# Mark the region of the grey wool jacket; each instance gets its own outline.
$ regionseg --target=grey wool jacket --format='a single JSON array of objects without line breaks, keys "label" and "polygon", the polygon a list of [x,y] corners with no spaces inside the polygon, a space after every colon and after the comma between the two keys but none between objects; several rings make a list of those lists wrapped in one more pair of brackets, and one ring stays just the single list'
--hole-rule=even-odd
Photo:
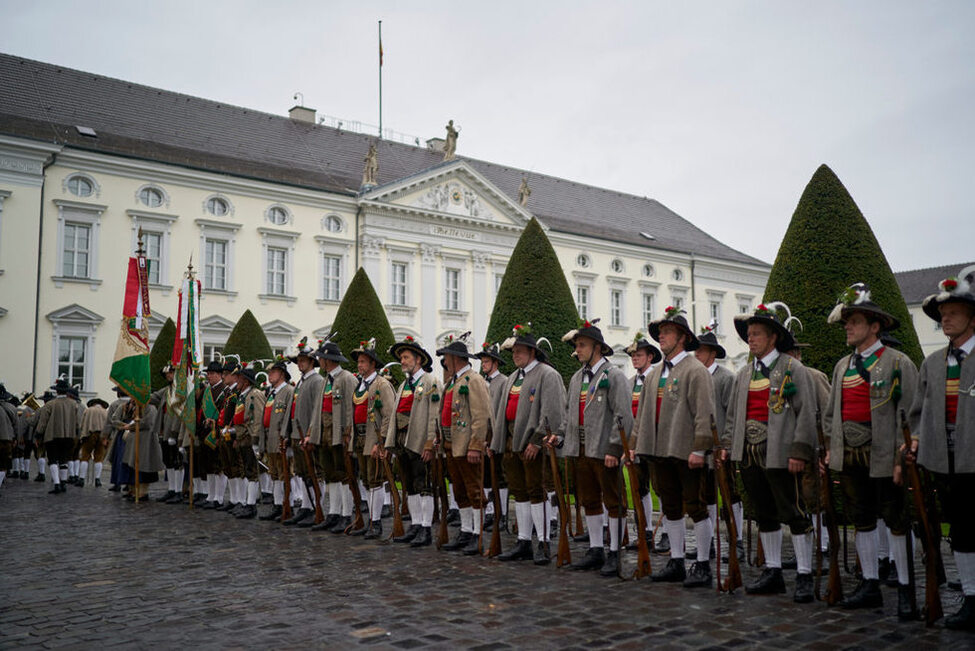
[{"label": "grey wool jacket", "polygon": [[[522,452],[528,444],[541,445],[542,439],[546,434],[545,427],[546,420],[551,428],[557,428],[560,423],[565,409],[566,395],[562,378],[558,371],[548,364],[539,363],[526,373],[521,386],[513,429],[513,439],[510,444],[512,452]],[[506,416],[507,398],[518,376],[518,372],[514,371],[504,383],[500,399],[495,402],[493,421],[496,425],[491,445],[492,452],[504,453],[508,437]]]},{"label": "grey wool jacket", "polygon": [[[932,353],[924,359],[920,368],[916,393],[909,414],[909,420],[914,437],[918,439],[918,463],[933,472],[947,474],[949,470],[945,415],[946,362],[948,346]],[[975,389],[975,355],[970,355],[962,362],[954,439],[954,468],[956,473],[975,473],[975,398],[972,394]]]},{"label": "grey wool jacket", "polygon": [[714,393],[712,379],[706,367],[691,354],[687,355],[672,368],[665,382],[659,418],[657,416],[657,393],[660,380],[665,367],[663,362],[653,369],[644,383],[639,404],[632,445],[637,453],[645,456],[687,459],[692,452],[709,450],[713,445],[710,422],[714,412]]},{"label": "grey wool jacket", "polygon": [[[585,444],[584,456],[601,459],[608,455],[621,457],[623,447],[618,433],[617,418],[621,418],[626,431],[632,431],[633,426],[631,385],[623,372],[607,360],[598,368],[590,385],[584,410]],[[580,368],[570,379],[562,422],[558,429],[559,436],[565,438],[560,456],[571,457],[580,456],[579,433],[579,402],[584,368]]]}]

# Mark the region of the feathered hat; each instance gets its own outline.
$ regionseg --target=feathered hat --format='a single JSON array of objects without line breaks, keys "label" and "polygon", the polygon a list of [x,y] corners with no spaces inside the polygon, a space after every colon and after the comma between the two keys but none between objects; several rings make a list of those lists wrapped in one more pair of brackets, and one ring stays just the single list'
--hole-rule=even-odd
[{"label": "feathered hat", "polygon": [[637,332],[632,342],[624,349],[627,354],[631,356],[639,350],[646,350],[651,357],[651,364],[657,364],[662,358],[662,352],[648,340],[642,332]]},{"label": "feathered hat", "polygon": [[802,324],[796,317],[792,316],[790,308],[784,302],[776,301],[758,305],[752,314],[743,314],[734,316],[734,325],[741,339],[747,343],[748,337],[748,326],[754,323],[762,323],[771,328],[777,335],[776,348],[781,352],[787,352],[794,348],[794,338],[789,326],[797,325],[801,330]]},{"label": "feathered hat", "polygon": [[699,346],[707,346],[716,351],[716,359],[724,359],[726,356],[726,351],[718,342],[716,332],[718,323],[716,319],[712,319],[709,324],[701,329],[701,334],[698,338]]},{"label": "feathered hat", "polygon": [[677,326],[688,336],[684,346],[684,350],[689,351],[696,350],[699,346],[699,342],[688,322],[685,316],[686,312],[681,308],[672,306],[668,306],[665,310],[664,318],[652,321],[648,325],[648,331],[650,335],[655,341],[659,342],[659,335],[661,326],[668,323]]},{"label": "feathered hat", "polygon": [[390,346],[387,352],[394,360],[398,360],[400,352],[404,350],[409,350],[419,357],[421,366],[425,371],[430,372],[432,368],[432,358],[428,352],[410,335],[406,335],[402,341],[399,341]]},{"label": "feathered hat", "polygon": [[562,337],[562,341],[574,343],[578,337],[586,337],[595,341],[600,345],[601,353],[605,358],[614,354],[612,347],[607,344],[604,339],[600,329],[595,324],[601,320],[597,318],[595,319],[580,319],[576,328],[569,331]]},{"label": "feathered hat", "polygon": [[436,351],[437,356],[452,355],[468,359],[473,357],[469,350],[468,338],[472,332],[468,331],[458,336],[448,335],[443,339],[443,346]]},{"label": "feathered hat", "polygon": [[332,340],[337,336],[337,332],[331,332],[325,337],[318,340],[318,347],[314,355],[316,359],[321,359],[333,361],[340,363],[348,362],[348,360],[342,353],[337,343]]},{"label": "feathered hat", "polygon": [[969,265],[961,270],[957,276],[944,279],[939,284],[939,292],[931,295],[924,299],[922,306],[923,311],[936,322],[941,323],[940,305],[951,302],[965,303],[975,306],[975,265]]},{"label": "feathered hat", "polygon": [[354,361],[357,361],[360,355],[365,355],[374,361],[377,366],[380,362],[376,349],[376,338],[371,338],[366,341],[360,341],[360,346],[349,353]]},{"label": "feathered hat", "polygon": [[881,331],[895,330],[899,326],[899,321],[871,300],[871,292],[869,286],[864,283],[855,283],[846,289],[840,297],[827,319],[830,324],[844,323],[853,312],[861,312],[879,321],[881,326]]},{"label": "feathered hat", "polygon": [[552,350],[551,344],[547,338],[543,337],[536,337],[533,331],[533,327],[531,322],[527,322],[525,325],[520,324],[513,326],[512,335],[506,339],[500,344],[500,349],[506,350],[510,350],[516,345],[521,345],[535,350],[536,359],[543,363],[547,360],[547,352],[539,346],[543,343],[547,345],[550,353]]}]

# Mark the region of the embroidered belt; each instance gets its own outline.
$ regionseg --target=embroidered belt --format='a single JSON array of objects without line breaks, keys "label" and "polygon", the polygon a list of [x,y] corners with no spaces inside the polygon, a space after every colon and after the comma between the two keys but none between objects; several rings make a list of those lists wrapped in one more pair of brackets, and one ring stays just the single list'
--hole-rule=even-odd
[{"label": "embroidered belt", "polygon": [[844,440],[844,446],[848,448],[857,448],[869,445],[872,439],[872,428],[870,423],[862,423],[854,421],[844,421],[842,424],[842,429]]}]

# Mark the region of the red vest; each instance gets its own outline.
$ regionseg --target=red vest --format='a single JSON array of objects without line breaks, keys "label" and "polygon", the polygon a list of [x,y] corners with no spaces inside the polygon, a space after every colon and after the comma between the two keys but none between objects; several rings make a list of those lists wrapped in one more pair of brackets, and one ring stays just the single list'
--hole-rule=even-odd
[{"label": "red vest", "polygon": [[452,427],[452,410],[453,392],[452,387],[444,391],[442,403],[441,420],[442,426],[447,427]]}]

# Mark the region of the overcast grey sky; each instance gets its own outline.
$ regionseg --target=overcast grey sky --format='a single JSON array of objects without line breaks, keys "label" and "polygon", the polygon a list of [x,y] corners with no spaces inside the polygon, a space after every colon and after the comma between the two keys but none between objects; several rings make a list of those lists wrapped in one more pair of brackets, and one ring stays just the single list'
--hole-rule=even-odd
[{"label": "overcast grey sky", "polygon": [[1,51],[279,114],[286,113],[297,90],[319,113],[377,123],[377,20],[383,19],[383,125],[425,138],[441,135],[449,117],[462,127],[458,148],[461,154],[654,198],[730,245],[771,262],[803,189],[818,165],[825,162],[837,173],[869,220],[895,271],[975,260],[971,191],[975,162],[975,2],[611,2],[357,2],[99,1],[85,2],[0,0]]}]

